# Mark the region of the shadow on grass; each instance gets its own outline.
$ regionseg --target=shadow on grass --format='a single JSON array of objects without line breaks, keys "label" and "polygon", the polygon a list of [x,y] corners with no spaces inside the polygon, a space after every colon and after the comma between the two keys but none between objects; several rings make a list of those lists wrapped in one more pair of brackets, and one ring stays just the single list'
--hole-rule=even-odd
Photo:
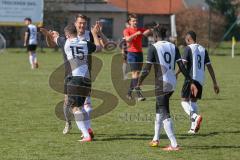
[{"label": "shadow on grass", "polygon": [[[228,53],[211,53],[215,56],[221,56],[219,57],[223,56],[221,57],[228,56],[230,57],[231,55],[231,51]],[[240,56],[240,53],[235,53],[235,56]]]},{"label": "shadow on grass", "polygon": [[208,145],[204,146],[183,146],[184,149],[192,149],[190,150],[195,149],[207,150],[212,149],[239,149],[240,147],[239,145],[212,145],[206,146]]},{"label": "shadow on grass", "polygon": [[202,133],[198,133],[193,135],[191,134],[176,134],[176,135],[178,139],[183,139],[181,138],[185,139],[182,137],[187,137],[191,138],[198,137],[210,137],[215,136],[221,134],[240,134],[240,130],[236,131],[222,131],[216,132]]},{"label": "shadow on grass", "polygon": [[[152,140],[153,136],[153,134],[138,134],[133,133],[129,134],[95,134],[94,142],[95,141],[118,141],[135,140],[145,140],[149,141]],[[202,133],[204,134],[199,133],[194,135],[188,134],[176,134],[176,138],[179,139],[188,139],[200,137],[210,137],[215,136],[221,134],[240,134],[240,130],[236,131],[222,131],[218,132]],[[217,148],[217,147],[222,148],[226,147],[230,148],[231,147],[236,148],[240,148],[240,146],[232,145],[234,146],[186,146],[186,148],[188,148],[192,147],[196,149],[211,149],[210,147],[212,147],[212,149]],[[161,134],[160,137],[160,139],[168,139],[167,135],[165,134]],[[72,132],[74,133],[69,133],[69,135],[73,135],[76,134],[80,135],[80,133],[78,132]],[[210,148],[207,148],[208,147]]]},{"label": "shadow on grass", "polygon": [[[151,133],[151,135],[147,134],[137,134],[131,133],[133,134],[116,134],[112,135],[106,134],[99,134],[95,135],[98,137],[93,141],[117,141],[132,140],[151,140],[153,136]],[[163,139],[167,139],[167,136],[166,135],[162,135],[161,138]]]},{"label": "shadow on grass", "polygon": [[[218,98],[212,97],[214,98],[203,98],[200,100],[207,100],[211,101],[220,100],[228,100],[230,98],[224,98],[216,97]],[[179,101],[182,99],[180,98],[173,98],[170,100],[174,100],[177,101],[175,100]]]},{"label": "shadow on grass", "polygon": [[[94,141],[110,141],[133,140],[151,140],[153,137],[153,135],[145,134],[119,134],[115,135],[101,134],[97,134],[97,139]],[[176,134],[176,138],[179,139],[187,139],[201,137],[210,137],[215,136],[221,134],[240,134],[240,130],[236,131],[226,131],[214,132],[199,134],[192,135],[186,134]],[[168,139],[167,135],[166,134],[162,134],[161,136],[160,134],[160,139]]]}]

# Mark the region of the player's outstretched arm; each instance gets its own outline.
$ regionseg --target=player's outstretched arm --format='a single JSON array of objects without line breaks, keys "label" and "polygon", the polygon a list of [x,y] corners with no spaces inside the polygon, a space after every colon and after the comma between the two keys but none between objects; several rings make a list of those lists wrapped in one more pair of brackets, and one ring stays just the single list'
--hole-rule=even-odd
[{"label": "player's outstretched arm", "polygon": [[148,36],[153,33],[153,30],[158,27],[159,27],[159,24],[155,24],[157,25],[153,26],[145,31],[144,30],[143,35],[147,37]]},{"label": "player's outstretched arm", "polygon": [[53,34],[52,36],[51,31],[48,31],[48,30],[44,28],[40,28],[41,33],[46,37],[46,42],[48,46],[53,48],[57,45],[56,44],[54,41]]},{"label": "player's outstretched arm", "polygon": [[152,33],[152,29],[147,29],[147,30],[143,32],[143,35],[147,37],[148,36]]},{"label": "player's outstretched arm", "polygon": [[124,33],[124,37],[127,42],[131,42],[133,39],[139,35],[143,34],[142,33],[141,31],[137,31],[137,32],[131,35],[126,35],[128,34]]},{"label": "player's outstretched arm", "polygon": [[207,66],[209,73],[212,79],[215,93],[218,94],[220,91],[219,87],[216,80],[215,74],[213,68],[211,64],[207,64],[206,66]]}]

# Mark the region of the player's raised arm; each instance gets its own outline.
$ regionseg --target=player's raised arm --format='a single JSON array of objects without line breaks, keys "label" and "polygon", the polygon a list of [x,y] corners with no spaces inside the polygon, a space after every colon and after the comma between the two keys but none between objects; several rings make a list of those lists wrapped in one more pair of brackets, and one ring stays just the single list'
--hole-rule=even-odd
[{"label": "player's raised arm", "polygon": [[50,47],[52,47],[52,48],[56,46],[56,43],[54,41],[53,34],[52,36],[51,31],[48,31],[48,30],[44,28],[40,28],[40,32],[45,36],[47,45]]},{"label": "player's raised arm", "polygon": [[95,26],[91,28],[91,32],[93,36],[94,42],[94,43],[96,46],[96,52],[100,52],[102,49],[100,41],[98,37],[98,35],[100,32],[100,27],[97,23]]},{"label": "player's raised arm", "polygon": [[107,38],[102,31],[102,27],[103,27],[100,21],[96,21],[96,25],[98,25],[99,29],[100,29],[98,35],[100,39],[100,43],[102,48],[104,48],[107,43],[108,43],[108,39]]}]

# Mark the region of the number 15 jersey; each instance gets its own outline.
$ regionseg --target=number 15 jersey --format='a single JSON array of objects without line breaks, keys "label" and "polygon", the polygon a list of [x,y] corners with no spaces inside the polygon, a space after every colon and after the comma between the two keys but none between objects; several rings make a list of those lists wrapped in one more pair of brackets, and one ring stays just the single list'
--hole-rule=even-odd
[{"label": "number 15 jersey", "polygon": [[70,64],[71,72],[72,76],[79,76],[83,77],[90,78],[89,65],[89,56],[96,50],[96,46],[90,42],[82,40],[79,39],[79,38],[76,38],[72,39],[67,39],[65,44],[64,46],[64,50],[66,57]]},{"label": "number 15 jersey", "polygon": [[183,61],[187,62],[187,69],[190,74],[191,78],[197,81],[203,86],[205,77],[205,65],[206,65],[211,63],[206,49],[202,46],[198,44],[191,44],[186,47],[183,57]]}]

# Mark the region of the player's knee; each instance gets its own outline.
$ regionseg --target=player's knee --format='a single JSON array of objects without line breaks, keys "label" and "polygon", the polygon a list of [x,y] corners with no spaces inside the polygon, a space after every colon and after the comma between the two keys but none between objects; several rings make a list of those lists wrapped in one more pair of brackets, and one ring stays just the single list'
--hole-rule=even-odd
[{"label": "player's knee", "polygon": [[170,113],[165,112],[164,114],[163,112],[163,120],[162,118],[163,122],[165,119],[171,118]]},{"label": "player's knee", "polygon": [[81,111],[77,106],[76,108],[78,109],[73,109],[73,113],[76,121],[84,121],[89,120],[89,118],[88,113]]},{"label": "player's knee", "polygon": [[196,103],[198,99],[197,98],[193,98],[192,97],[191,102]]},{"label": "player's knee", "polygon": [[168,109],[167,111],[167,107],[162,105],[158,107],[157,110],[157,114],[159,114],[161,118],[162,121],[166,119],[171,118],[169,111]]},{"label": "player's knee", "polygon": [[189,102],[191,100],[188,98],[182,98],[182,102]]},{"label": "player's knee", "polygon": [[184,106],[188,105],[188,101],[181,101],[181,105]]},{"label": "player's knee", "polygon": [[158,114],[157,112],[155,120],[159,125],[162,121],[162,114]]}]

